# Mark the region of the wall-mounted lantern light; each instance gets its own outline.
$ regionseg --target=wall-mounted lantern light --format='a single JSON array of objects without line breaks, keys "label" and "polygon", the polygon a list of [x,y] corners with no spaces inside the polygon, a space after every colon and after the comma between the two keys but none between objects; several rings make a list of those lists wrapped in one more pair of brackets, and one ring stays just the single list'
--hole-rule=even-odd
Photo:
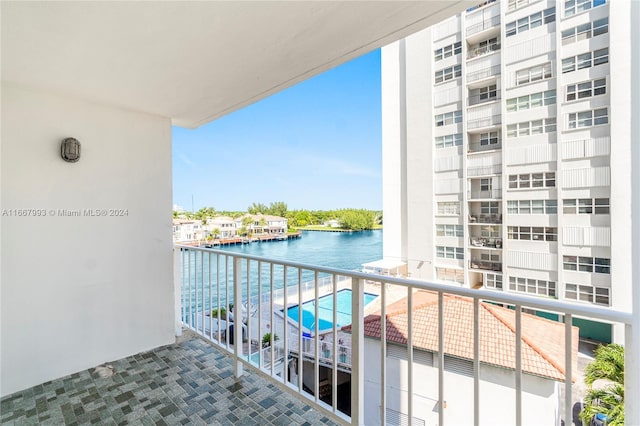
[{"label": "wall-mounted lantern light", "polygon": [[78,140],[74,138],[67,138],[62,141],[61,146],[61,156],[64,161],[69,162],[77,162],[80,157],[80,150],[81,146]]}]

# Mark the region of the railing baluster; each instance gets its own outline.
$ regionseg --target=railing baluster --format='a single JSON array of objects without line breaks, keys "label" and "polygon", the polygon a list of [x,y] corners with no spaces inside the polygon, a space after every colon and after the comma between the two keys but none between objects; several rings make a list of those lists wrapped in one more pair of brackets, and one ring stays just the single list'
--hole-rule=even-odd
[{"label": "railing baluster", "polygon": [[303,297],[302,286],[303,288],[302,279],[302,269],[298,267],[298,312],[299,316],[298,321],[298,360],[297,364],[298,384],[298,388],[301,393],[303,389],[303,359],[304,361],[303,352],[303,334],[302,330],[303,326],[303,314],[302,316],[303,308]]},{"label": "railing baluster", "polygon": [[[241,361],[243,354],[243,341],[242,318],[242,258],[238,257],[235,257],[233,263],[233,277],[234,309],[234,328],[233,332],[234,338],[234,373],[236,378],[243,376],[243,365]],[[226,316],[230,316],[228,312]]]},{"label": "railing baluster", "polygon": [[572,369],[573,365],[572,360],[572,346],[573,348],[572,339],[572,329],[573,317],[570,313],[565,316],[565,425],[571,424],[572,406]]},{"label": "railing baluster", "polygon": [[[364,424],[364,310],[363,306],[364,302],[364,280],[360,278],[352,278],[352,325],[351,329],[352,333],[351,382],[351,423],[359,426]],[[334,311],[336,305],[334,303]]]},{"label": "railing baluster", "polygon": [[258,318],[257,322],[258,328],[257,334],[258,352],[258,365],[261,369],[263,366],[262,347],[262,282],[262,261],[258,261],[258,276],[257,274],[258,295],[257,304],[258,302],[257,310]]},{"label": "railing baluster", "polygon": [[205,252],[201,250],[201,309],[201,329],[200,333],[205,336],[205,311],[204,290],[205,284],[204,261]]},{"label": "railing baluster", "polygon": [[516,333],[515,337],[516,341],[515,354],[516,367],[515,374],[516,408],[516,425],[522,425],[522,328],[521,319],[522,309],[521,305],[515,305]]},{"label": "railing baluster", "polygon": [[[316,284],[314,294],[314,309],[315,313],[314,330],[314,394],[316,403],[320,402],[319,395],[319,328],[318,322],[319,312],[318,300],[319,298],[319,289]],[[314,276],[315,282],[318,282],[319,273],[315,270]]]},{"label": "railing baluster", "polygon": [[274,282],[273,278],[274,274],[274,264],[270,262],[270,331],[270,355],[271,361],[270,363],[271,377],[275,377],[274,376],[275,353],[274,355],[275,348],[275,330],[276,332],[274,321]]},{"label": "railing baluster", "polygon": [[444,307],[443,303],[444,297],[442,291],[438,291],[438,369],[438,395],[439,400],[438,407],[438,426],[444,426],[444,349]]},{"label": "railing baluster", "polygon": [[213,255],[212,253],[209,253],[208,258],[208,265],[209,287],[208,293],[209,295],[209,302],[207,311],[209,318],[209,340],[213,341],[213,316],[211,315],[213,303],[213,290],[212,285],[213,287],[212,274],[212,263],[211,259]]},{"label": "railing baluster", "polygon": [[386,424],[386,369],[387,347],[387,340],[386,333],[387,329],[386,322],[386,283],[380,281],[381,295],[381,349],[381,369],[380,373],[381,387],[381,394],[380,398],[381,404],[381,410],[380,417],[382,425]]},{"label": "railing baluster", "polygon": [[[248,348],[247,359],[250,363],[252,352],[252,330],[250,317],[251,307],[251,285],[250,287],[251,279],[251,263],[250,259],[246,259],[246,278],[247,284],[246,288],[247,292],[246,299],[246,322],[247,328]],[[244,314],[242,311],[242,307],[245,303],[243,298],[240,311],[242,318],[242,322],[244,322]]]},{"label": "railing baluster", "polygon": [[192,274],[192,250],[189,250],[189,261],[188,280],[189,286],[188,295],[189,299],[188,320],[188,325],[190,329],[193,329],[193,305]]},{"label": "railing baluster", "polygon": [[228,254],[225,258],[225,319],[225,346],[227,350],[229,350],[230,340],[230,336],[229,303],[229,257]]},{"label": "railing baluster", "polygon": [[217,333],[217,342],[221,347],[221,330],[220,305],[220,255],[217,255],[216,260],[216,280],[217,296],[216,300],[217,312],[217,323],[216,327]]},{"label": "railing baluster", "polygon": [[[337,365],[336,361],[337,343],[337,331],[336,327],[337,321],[337,288],[338,282],[335,274],[332,275],[333,317],[333,323],[332,328],[333,336],[332,351],[333,353],[331,357],[333,366],[332,371],[332,410],[335,414],[337,411]],[[352,290],[352,301],[355,296]],[[353,396],[353,382],[351,390]],[[352,378],[355,374],[352,369]],[[352,340],[353,338],[353,328],[352,330]],[[353,319],[353,312],[352,317]]]},{"label": "railing baluster", "polygon": [[473,327],[474,341],[474,346],[473,350],[474,354],[473,366],[474,380],[474,426],[478,426],[480,422],[479,419],[480,412],[479,399],[479,391],[480,361],[479,340],[480,335],[479,330],[479,299],[475,296],[473,300],[474,312],[474,323]]},{"label": "railing baluster", "polygon": [[288,362],[289,351],[288,342],[288,283],[287,277],[288,267],[285,265],[283,265],[283,300],[284,304],[283,315],[284,318],[283,323],[283,370],[282,379],[283,383],[287,384],[288,382],[287,378]]},{"label": "railing baluster", "polygon": [[407,373],[408,377],[407,384],[408,393],[407,397],[408,405],[408,425],[412,426],[413,422],[413,344],[413,326],[412,322],[413,316],[413,296],[412,287],[408,286],[407,289],[407,362]]},{"label": "railing baluster", "polygon": [[183,249],[174,246],[173,253],[173,271],[174,293],[174,326],[175,336],[182,336],[182,323],[184,316],[184,305],[182,302],[183,293],[182,284],[182,263]]}]

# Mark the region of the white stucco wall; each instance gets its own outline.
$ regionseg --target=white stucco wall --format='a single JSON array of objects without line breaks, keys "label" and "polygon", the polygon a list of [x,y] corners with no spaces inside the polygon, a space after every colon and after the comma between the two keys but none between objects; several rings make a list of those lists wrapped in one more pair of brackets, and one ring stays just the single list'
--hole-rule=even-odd
[{"label": "white stucco wall", "polygon": [[[2,218],[1,327],[1,371],[0,394],[5,395],[43,382],[174,341],[173,308],[171,206],[171,124],[169,119],[100,105],[23,88],[2,85],[1,206],[5,214]],[[60,141],[65,137],[75,137],[82,143],[82,158],[74,165],[60,159]],[[83,209],[126,209],[126,216],[89,217],[83,215]],[[12,217],[11,209],[45,209],[46,217]],[[81,217],[60,217],[58,209],[80,210]]]},{"label": "white stucco wall", "polygon": [[[481,364],[480,373],[480,425],[498,426],[515,424],[515,378],[513,371]],[[557,382],[524,374],[523,379],[522,409],[522,425],[550,425],[557,424],[558,405]],[[444,375],[445,424],[458,425],[473,424],[473,378],[445,370]],[[437,403],[438,399],[438,368],[425,365],[414,360],[413,374],[414,382],[413,417],[423,419],[427,425],[433,425],[438,423]],[[365,342],[365,425],[380,425],[380,341],[367,338]],[[387,408],[406,414],[408,413],[407,361],[387,356]]]}]

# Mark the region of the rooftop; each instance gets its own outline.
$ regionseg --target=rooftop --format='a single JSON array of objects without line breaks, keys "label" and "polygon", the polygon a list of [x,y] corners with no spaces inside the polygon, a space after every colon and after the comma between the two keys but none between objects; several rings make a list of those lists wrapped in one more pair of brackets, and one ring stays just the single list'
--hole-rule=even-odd
[{"label": "rooftop", "polygon": [[[522,313],[522,370],[527,373],[559,380],[565,380],[564,357],[564,324],[524,313]],[[515,350],[516,340],[515,311],[488,303],[479,302],[480,362],[512,369],[516,368]],[[444,324],[444,353],[458,357],[473,360],[473,334],[474,312],[473,299],[451,295],[445,295],[443,300]],[[425,291],[416,291],[413,296],[413,342],[415,348],[431,351],[438,351],[438,297],[436,293]],[[387,308],[387,341],[402,345],[407,345],[407,297],[394,303]],[[381,335],[381,324],[380,311],[364,318],[364,331],[366,336],[379,339]],[[574,327],[572,347],[573,369],[577,368],[578,330]]]}]

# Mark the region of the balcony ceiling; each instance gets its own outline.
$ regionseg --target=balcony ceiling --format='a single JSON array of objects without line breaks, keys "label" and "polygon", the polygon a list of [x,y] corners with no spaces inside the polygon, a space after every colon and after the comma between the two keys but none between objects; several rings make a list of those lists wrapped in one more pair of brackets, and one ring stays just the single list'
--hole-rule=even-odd
[{"label": "balcony ceiling", "polygon": [[134,110],[172,118],[174,124],[186,127],[197,127],[344,62],[408,35],[454,14],[476,3],[467,1],[417,1],[218,2],[2,2],[2,80]]}]

